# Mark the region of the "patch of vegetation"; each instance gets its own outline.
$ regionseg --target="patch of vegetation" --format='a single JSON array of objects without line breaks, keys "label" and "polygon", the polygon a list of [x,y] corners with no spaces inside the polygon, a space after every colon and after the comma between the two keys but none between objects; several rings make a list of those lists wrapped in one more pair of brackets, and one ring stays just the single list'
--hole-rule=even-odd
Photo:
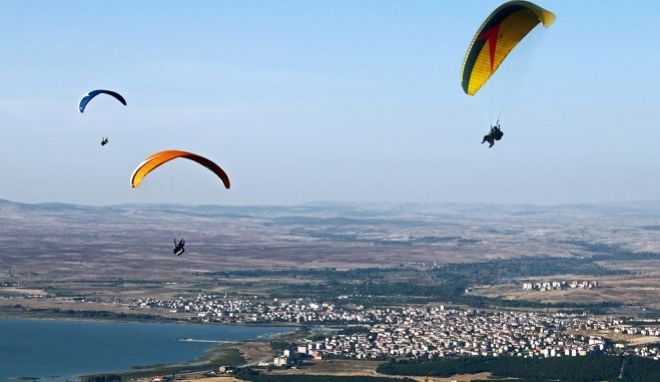
[{"label": "patch of vegetation", "polygon": [[235,348],[226,348],[221,347],[212,349],[205,353],[201,358],[201,359],[209,364],[225,365],[229,365],[234,366],[245,364],[246,362],[245,358],[241,354],[239,350]]},{"label": "patch of vegetation", "polygon": [[[368,307],[404,304],[424,304],[434,302],[448,302],[482,308],[545,308],[588,311],[595,313],[606,313],[609,309],[622,305],[613,303],[557,303],[553,304],[531,301],[481,297],[464,293],[474,285],[498,284],[518,278],[576,274],[595,277],[627,274],[631,272],[607,268],[598,263],[603,260],[660,258],[660,254],[630,252],[614,246],[573,241],[562,243],[580,246],[591,251],[596,251],[600,255],[583,258],[574,257],[564,258],[536,256],[468,263],[447,264],[433,269],[428,268],[400,267],[339,270],[334,268],[312,269],[284,269],[228,271],[205,273],[205,275],[216,276],[218,285],[231,281],[233,287],[262,288],[271,297],[289,298],[304,297],[317,300],[332,301],[339,305],[353,304]],[[420,241],[441,242],[461,239],[458,237],[420,237]],[[339,295],[350,297],[339,299]]]},{"label": "patch of vegetation", "polygon": [[[429,361],[411,360],[389,361],[378,367],[377,371],[385,374],[447,377],[457,374],[474,374],[484,372],[490,372],[495,378],[520,378],[526,381],[535,382],[565,381],[576,382],[609,381],[640,382],[658,381],[660,377],[660,363],[651,359],[638,357],[625,357],[605,355],[594,355],[583,357],[540,358],[503,357],[466,357],[441,359]],[[623,369],[623,377],[618,378]]]},{"label": "patch of vegetation", "polygon": [[470,284],[493,284],[521,277],[534,277],[558,275],[575,274],[595,276],[604,276],[625,274],[629,272],[607,268],[597,264],[592,258],[567,258],[545,257],[524,257],[521,258],[472,263],[461,263],[451,264],[438,268],[436,272],[446,275],[445,277],[457,278],[466,281]]},{"label": "patch of vegetation", "polygon": [[133,380],[131,379],[150,377],[156,374],[165,375],[184,373],[207,371],[212,368],[214,369],[222,365],[228,365],[235,366],[243,364],[246,362],[237,349],[233,348],[217,348],[208,352],[201,358],[202,362],[190,364],[155,365],[144,367],[140,367],[139,370],[134,370],[118,373],[110,373],[112,374],[101,373],[82,376],[80,381],[87,382],[115,382]]},{"label": "patch of vegetation", "polygon": [[594,314],[604,314],[608,312],[608,309],[620,307],[623,303],[615,302],[595,302],[573,303],[568,302],[552,303],[546,303],[537,301],[496,298],[477,296],[461,296],[457,301],[470,306],[478,308],[506,307],[507,308],[525,308],[548,309],[557,309],[568,312],[573,311],[587,311]]},{"label": "patch of vegetation", "polygon": [[116,312],[93,310],[79,310],[52,308],[35,308],[24,306],[20,304],[15,304],[11,306],[5,306],[0,308],[0,315],[9,314],[13,317],[48,318],[58,317],[63,318],[74,318],[100,320],[136,321],[151,321],[149,322],[181,321],[179,319],[169,318],[155,315],[135,313],[133,314],[128,314],[121,312]]},{"label": "patch of vegetation", "polygon": [[370,328],[367,326],[362,326],[359,325],[355,326],[348,326],[339,331],[337,334],[342,335],[351,336],[357,334],[366,334],[370,332]]},{"label": "patch of vegetation", "polygon": [[81,377],[81,382],[121,382],[122,378],[120,375],[114,374],[105,374],[101,375],[93,375]]},{"label": "patch of vegetation", "polygon": [[631,357],[627,357],[623,366],[623,382],[647,382],[660,381],[660,366],[658,361],[649,358]]},{"label": "patch of vegetation", "polygon": [[627,250],[619,246],[601,243],[594,243],[578,240],[571,240],[569,241],[562,241],[561,243],[573,245],[587,251],[595,253],[593,257],[594,260],[660,260],[660,253],[641,251],[640,252]]}]

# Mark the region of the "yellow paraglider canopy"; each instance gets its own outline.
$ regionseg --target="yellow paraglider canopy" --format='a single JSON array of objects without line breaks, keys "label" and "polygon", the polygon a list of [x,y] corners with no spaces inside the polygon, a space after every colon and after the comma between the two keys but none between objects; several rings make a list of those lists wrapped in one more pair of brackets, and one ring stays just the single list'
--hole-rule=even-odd
[{"label": "yellow paraglider canopy", "polygon": [[462,70],[462,88],[469,95],[474,95],[488,81],[508,55],[523,38],[535,27],[541,22],[546,29],[551,26],[555,19],[555,14],[527,1],[516,1],[506,2],[492,12],[480,27],[472,40],[466,54]]}]

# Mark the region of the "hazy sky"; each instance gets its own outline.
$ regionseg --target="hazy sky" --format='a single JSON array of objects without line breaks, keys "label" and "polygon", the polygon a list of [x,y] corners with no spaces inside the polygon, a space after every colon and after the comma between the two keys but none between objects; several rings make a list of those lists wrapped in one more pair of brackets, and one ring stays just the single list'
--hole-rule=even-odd
[{"label": "hazy sky", "polygon": [[[26,202],[53,201],[92,204],[159,202],[234,204],[288,204],[315,201],[372,201],[551,203],[660,199],[660,71],[660,1],[537,1],[557,14],[557,22],[538,39],[523,76],[501,111],[504,139],[491,150],[479,143],[494,113],[480,100],[462,93],[459,70],[468,44],[479,24],[501,1],[344,1],[148,1],[0,2],[0,132],[0,198]],[[170,148],[189,150],[208,156],[226,169],[234,185],[225,191],[210,172],[185,160],[160,168],[133,191],[128,180],[135,165],[155,151]],[[80,96],[96,87],[120,91],[128,100],[128,108],[107,97],[94,100],[83,115],[76,110]],[[107,134],[111,144],[102,148],[98,141]]]}]

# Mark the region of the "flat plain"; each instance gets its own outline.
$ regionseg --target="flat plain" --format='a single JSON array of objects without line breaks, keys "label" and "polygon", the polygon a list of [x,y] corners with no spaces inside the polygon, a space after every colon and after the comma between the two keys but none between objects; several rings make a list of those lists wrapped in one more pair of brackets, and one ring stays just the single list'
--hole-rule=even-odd
[{"label": "flat plain", "polygon": [[[121,300],[148,297],[164,299],[195,292],[269,295],[273,285],[286,285],[291,294],[304,287],[325,284],[328,280],[311,275],[288,275],[278,270],[294,270],[407,269],[403,274],[389,273],[389,281],[401,283],[426,276],[413,270],[427,271],[451,264],[496,264],[524,259],[550,258],[559,263],[593,258],[593,268],[627,272],[566,272],[530,277],[529,272],[471,281],[468,292],[476,296],[537,301],[546,303],[590,301],[623,302],[645,308],[660,309],[660,259],[653,254],[660,252],[660,203],[538,206],[522,205],[402,204],[346,204],[322,203],[292,206],[191,206],[157,205],[83,206],[60,204],[26,204],[0,201],[0,281],[14,283],[0,290],[0,296],[41,295],[84,296],[92,303],[84,308],[122,312],[127,310],[112,303]],[[597,280],[601,287],[593,290],[579,289],[539,292],[522,291],[521,284],[526,281],[579,280]],[[186,253],[179,257],[172,255],[172,237],[187,239]],[[35,300],[21,302],[27,306],[67,306],[67,302]],[[11,300],[0,300],[3,305],[11,304]]]}]

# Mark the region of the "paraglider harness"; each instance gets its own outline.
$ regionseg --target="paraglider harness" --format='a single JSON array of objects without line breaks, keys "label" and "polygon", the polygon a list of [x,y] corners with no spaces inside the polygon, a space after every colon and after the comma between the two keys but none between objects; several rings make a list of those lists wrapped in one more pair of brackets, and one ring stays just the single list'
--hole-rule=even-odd
[{"label": "paraglider harness", "polygon": [[179,256],[185,252],[184,245],[185,245],[185,241],[186,240],[182,239],[177,243],[176,238],[174,238],[174,246],[173,253],[177,256]]},{"label": "paraglider harness", "polygon": [[104,146],[109,143],[109,141],[108,137],[103,137],[101,141],[101,145]]},{"label": "paraglider harness", "polygon": [[499,119],[494,126],[492,124],[489,134],[485,135],[482,141],[482,144],[486,142],[490,143],[489,144],[489,148],[490,148],[494,145],[495,141],[498,141],[502,139],[503,135],[503,133],[500,128]]}]

